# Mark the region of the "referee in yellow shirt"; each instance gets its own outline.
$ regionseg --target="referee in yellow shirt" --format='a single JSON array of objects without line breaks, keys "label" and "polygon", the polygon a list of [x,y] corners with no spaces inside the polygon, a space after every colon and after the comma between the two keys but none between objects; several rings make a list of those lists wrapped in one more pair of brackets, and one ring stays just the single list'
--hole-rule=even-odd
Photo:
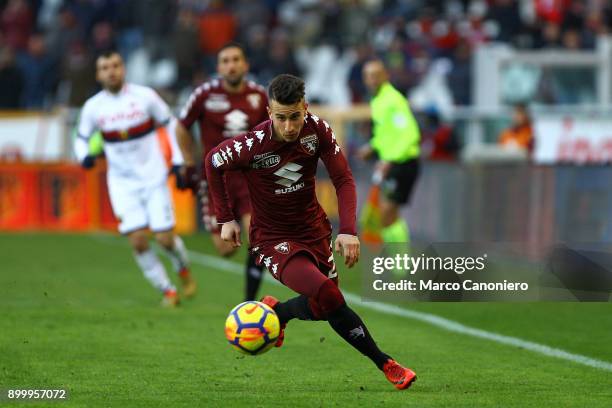
[{"label": "referee in yellow shirt", "polygon": [[388,74],[381,60],[373,60],[366,63],[363,68],[363,81],[372,95],[371,106],[373,126],[370,142],[359,149],[358,156],[365,160],[375,155],[378,159],[372,182],[379,184],[381,193],[380,210],[381,236],[385,243],[410,243],[410,236],[407,223],[400,216],[400,206],[409,202],[414,187],[419,174],[420,136],[418,125],[410,109],[406,98],[390,84]]}]

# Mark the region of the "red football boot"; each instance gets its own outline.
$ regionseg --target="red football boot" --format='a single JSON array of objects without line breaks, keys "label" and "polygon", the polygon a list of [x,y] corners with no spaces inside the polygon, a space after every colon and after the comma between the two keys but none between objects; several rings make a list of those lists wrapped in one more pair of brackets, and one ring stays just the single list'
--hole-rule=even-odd
[{"label": "red football boot", "polygon": [[168,308],[174,308],[180,305],[180,299],[176,290],[174,289],[169,289],[165,291],[164,292],[162,300],[162,306]]},{"label": "red football boot", "polygon": [[[274,297],[270,295],[265,295],[260,301],[273,309],[280,303],[279,300]],[[275,347],[281,347],[283,343],[284,339],[284,330],[286,326],[286,323],[285,323],[281,325],[279,335],[275,344]]]},{"label": "red football boot", "polygon": [[390,359],[383,365],[383,371],[386,377],[397,389],[401,390],[406,389],[416,380],[416,376],[415,372],[409,369],[402,366],[395,361]]},{"label": "red football boot", "polygon": [[189,269],[187,267],[183,267],[178,274],[182,285],[183,293],[186,298],[190,298],[194,297],[197,291],[197,285],[191,274]]}]

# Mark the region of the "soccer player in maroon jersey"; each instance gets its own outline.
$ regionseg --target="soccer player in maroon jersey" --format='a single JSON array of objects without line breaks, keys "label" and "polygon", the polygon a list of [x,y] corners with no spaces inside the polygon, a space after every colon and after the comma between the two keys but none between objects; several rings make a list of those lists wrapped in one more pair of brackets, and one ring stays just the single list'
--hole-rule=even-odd
[{"label": "soccer player in maroon jersey", "polygon": [[288,321],[295,318],[302,320],[326,320],[341,337],[372,361],[398,389],[408,388],[417,377],[413,371],[400,365],[379,349],[362,320],[347,304],[339,288],[336,267],[333,259],[330,223],[315,195],[315,179],[318,161],[322,159],[336,190],[339,206],[340,226],[334,248],[344,256],[346,265],[350,268],[357,263],[361,251],[356,229],[356,193],[354,179],[331,128],[325,121],[308,112],[304,97],[304,82],[299,78],[285,74],[273,79],[267,92],[270,100],[268,111],[270,119],[260,124],[248,133],[223,142],[208,153],[205,164],[210,191],[214,199],[218,223],[222,225],[221,238],[235,246],[240,246],[240,227],[231,210],[228,199],[232,187],[223,177],[227,171],[241,171],[249,190],[252,207],[252,219],[250,231],[250,252],[256,255],[258,263],[263,263],[276,279],[300,295],[282,303],[271,296],[265,296],[262,300],[276,311],[281,323],[282,330],[276,345],[280,347],[284,338],[284,329]]},{"label": "soccer player in maroon jersey", "polygon": [[[195,161],[193,155],[193,140],[188,130],[198,121],[204,156],[214,147],[227,139],[246,132],[267,118],[267,96],[263,87],[245,79],[249,66],[243,49],[239,44],[231,43],[222,47],[217,56],[217,72],[221,78],[204,83],[193,92],[180,115],[180,122],[176,131],[178,143],[185,159],[186,166],[181,174],[177,174],[180,188],[192,187],[195,191],[199,189],[205,227],[211,232],[216,249],[223,256],[231,256],[237,248],[219,238],[219,231],[210,197],[207,192],[206,181],[196,187],[198,177],[195,177]],[[248,231],[251,217],[251,209],[248,191],[239,172],[227,172],[225,177],[230,189],[231,207],[235,216]],[[262,277],[262,266],[256,264],[253,255],[249,254],[246,267],[246,287],[245,300],[255,299]]]}]

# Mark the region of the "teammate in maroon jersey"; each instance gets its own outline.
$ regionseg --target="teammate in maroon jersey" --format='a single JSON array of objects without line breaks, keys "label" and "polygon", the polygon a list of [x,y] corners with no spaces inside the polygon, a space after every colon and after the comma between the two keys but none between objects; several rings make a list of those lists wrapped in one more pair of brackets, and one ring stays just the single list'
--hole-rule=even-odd
[{"label": "teammate in maroon jersey", "polygon": [[337,273],[333,258],[331,238],[332,227],[315,194],[315,177],[319,158],[323,161],[336,190],[339,206],[340,228],[335,240],[335,249],[343,255],[349,268],[357,263],[360,253],[360,244],[356,234],[356,192],[353,177],[332,130],[326,122],[309,113],[304,98],[304,82],[299,78],[289,75],[281,75],[272,80],[268,92],[270,100],[268,111],[271,120],[265,121],[246,134],[224,142],[210,151],[205,160],[206,172],[221,230],[221,238],[240,247],[240,227],[231,210],[228,195],[233,193],[232,186],[222,178],[227,171],[241,171],[249,190],[253,212],[250,232],[251,252],[257,255],[257,261],[264,264],[276,279],[300,295],[283,303],[270,296],[264,297],[263,302],[274,308],[281,322],[282,330],[276,345],[280,346],[283,342],[286,323],[293,318],[304,320],[326,320],[341,337],[375,363],[398,389],[405,389],[417,378],[413,371],[400,365],[379,349],[359,316],[347,305],[338,285]]},{"label": "teammate in maroon jersey", "polygon": [[[249,67],[244,51],[241,46],[235,43],[229,43],[218,52],[217,72],[221,78],[203,84],[193,92],[180,115],[180,125],[177,125],[177,138],[185,159],[186,167],[178,177],[181,187],[187,187],[200,177],[195,177],[195,161],[193,155],[193,139],[188,131],[196,121],[198,122],[204,155],[220,143],[230,138],[246,132],[267,118],[266,108],[267,98],[264,88],[245,78]],[[249,227],[251,210],[248,191],[239,172],[228,172],[225,177],[231,191],[230,204],[234,215],[248,231]],[[231,256],[236,250],[231,244],[220,239],[219,232],[210,197],[207,192],[206,181],[193,190],[199,189],[205,227],[213,233],[213,241],[219,253],[224,256]],[[246,300],[254,300],[262,278],[262,267],[256,264],[253,256],[249,254],[246,269]]]}]

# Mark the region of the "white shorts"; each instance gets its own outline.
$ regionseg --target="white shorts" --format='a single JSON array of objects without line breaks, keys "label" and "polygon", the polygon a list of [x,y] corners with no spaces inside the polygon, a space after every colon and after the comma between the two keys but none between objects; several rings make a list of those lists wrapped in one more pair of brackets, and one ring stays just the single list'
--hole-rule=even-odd
[{"label": "white shorts", "polygon": [[169,189],[165,183],[154,186],[136,189],[127,187],[121,183],[109,183],[109,193],[112,207],[115,215],[119,221],[119,232],[125,234],[148,227],[152,232],[161,232],[170,230],[174,228],[175,222],[172,200]]}]

